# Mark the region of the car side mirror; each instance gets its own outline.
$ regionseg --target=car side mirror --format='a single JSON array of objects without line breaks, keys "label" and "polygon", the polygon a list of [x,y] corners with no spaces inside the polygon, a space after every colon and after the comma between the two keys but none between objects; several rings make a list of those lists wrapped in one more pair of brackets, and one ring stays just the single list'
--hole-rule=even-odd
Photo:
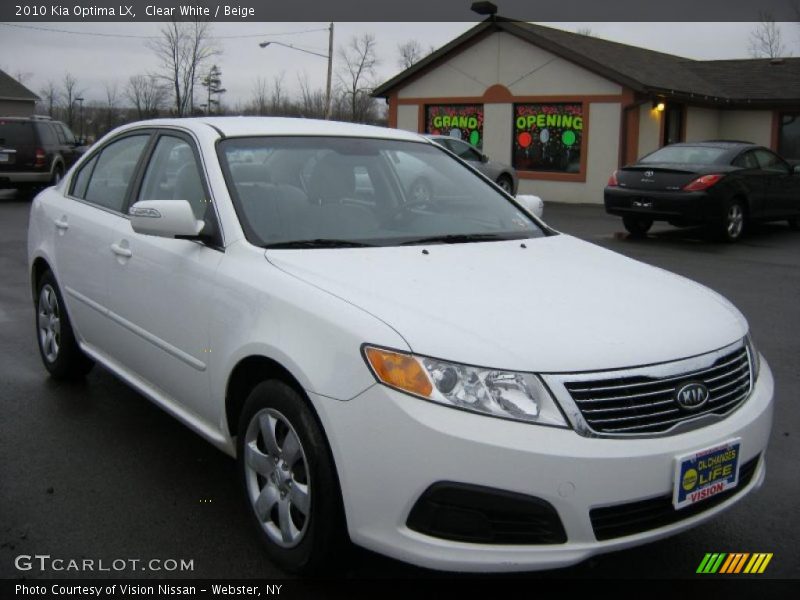
[{"label": "car side mirror", "polygon": [[167,238],[174,238],[193,239],[199,236],[204,226],[204,222],[195,218],[190,203],[185,200],[148,200],[138,202],[130,207],[129,212],[131,226],[134,231],[141,234]]},{"label": "car side mirror", "polygon": [[538,218],[542,218],[544,206],[541,198],[534,195],[516,195],[516,201],[528,212]]}]

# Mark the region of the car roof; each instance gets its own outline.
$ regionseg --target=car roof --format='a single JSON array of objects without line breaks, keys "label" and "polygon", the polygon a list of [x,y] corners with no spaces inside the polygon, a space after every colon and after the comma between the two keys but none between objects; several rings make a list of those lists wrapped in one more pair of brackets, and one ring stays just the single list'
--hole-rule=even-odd
[{"label": "car roof", "polygon": [[708,147],[713,148],[728,149],[750,147],[757,147],[758,145],[748,141],[730,140],[705,140],[707,141],[691,142],[683,142],[671,144],[668,146],[687,147]]},{"label": "car roof", "polygon": [[195,131],[212,127],[225,137],[237,137],[287,135],[309,135],[377,138],[410,141],[420,141],[424,139],[419,134],[391,128],[324,120],[281,117],[207,117],[156,119],[131,123],[130,127],[152,126],[157,127],[172,126],[186,128]]}]

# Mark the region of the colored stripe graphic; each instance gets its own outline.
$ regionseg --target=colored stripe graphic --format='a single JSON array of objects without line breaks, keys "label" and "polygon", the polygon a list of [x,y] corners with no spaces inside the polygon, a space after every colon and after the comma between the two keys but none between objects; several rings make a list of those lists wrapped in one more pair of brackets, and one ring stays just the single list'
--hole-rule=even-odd
[{"label": "colored stripe graphic", "polygon": [[765,572],[767,566],[773,557],[773,553],[706,553],[695,573],[702,574],[760,574]]}]

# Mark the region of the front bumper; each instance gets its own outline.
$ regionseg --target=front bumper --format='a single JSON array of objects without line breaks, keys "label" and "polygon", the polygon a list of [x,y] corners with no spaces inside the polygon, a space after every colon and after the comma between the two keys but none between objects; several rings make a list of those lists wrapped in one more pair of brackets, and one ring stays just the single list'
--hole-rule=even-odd
[{"label": "front bumper", "polygon": [[607,213],[618,216],[640,216],[662,221],[670,221],[691,224],[706,224],[719,219],[723,209],[723,205],[720,199],[705,192],[658,191],[630,189],[618,187],[606,187],[604,194],[604,205]]},{"label": "front bumper", "polygon": [[[770,435],[773,407],[773,378],[764,360],[750,399],[725,419],[704,428],[661,438],[616,439],[583,437],[571,430],[526,424],[477,415],[420,400],[376,384],[350,401],[337,401],[311,394],[329,439],[339,475],[351,540],[359,545],[403,561],[435,569],[466,571],[515,571],[555,568],[578,563],[593,555],[645,543],[682,531],[710,518],[729,507],[763,482],[765,470],[763,457]],[[567,543],[550,545],[494,545],[451,541],[414,532],[405,525],[412,507],[429,486],[440,481],[459,482],[529,495],[547,501],[556,509],[566,531]],[[735,437],[741,438],[740,466],[758,455],[762,455],[751,481],[733,497],[701,513],[669,525],[641,533],[600,542],[595,536],[589,514],[591,509],[672,494],[675,457],[712,446]]]}]

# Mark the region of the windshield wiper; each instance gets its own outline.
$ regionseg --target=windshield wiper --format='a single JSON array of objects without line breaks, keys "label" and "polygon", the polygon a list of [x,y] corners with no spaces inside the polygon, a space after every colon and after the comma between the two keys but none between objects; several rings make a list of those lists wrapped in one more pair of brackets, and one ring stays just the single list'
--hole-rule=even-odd
[{"label": "windshield wiper", "polygon": [[281,249],[304,248],[334,248],[357,247],[371,247],[375,245],[352,240],[323,238],[315,238],[317,239],[287,241],[268,244],[261,246],[266,249]]},{"label": "windshield wiper", "polygon": [[413,245],[433,243],[450,244],[466,243],[486,241],[501,241],[511,239],[506,235],[491,233],[476,233],[472,234],[451,234],[416,238],[403,242],[402,245]]}]

